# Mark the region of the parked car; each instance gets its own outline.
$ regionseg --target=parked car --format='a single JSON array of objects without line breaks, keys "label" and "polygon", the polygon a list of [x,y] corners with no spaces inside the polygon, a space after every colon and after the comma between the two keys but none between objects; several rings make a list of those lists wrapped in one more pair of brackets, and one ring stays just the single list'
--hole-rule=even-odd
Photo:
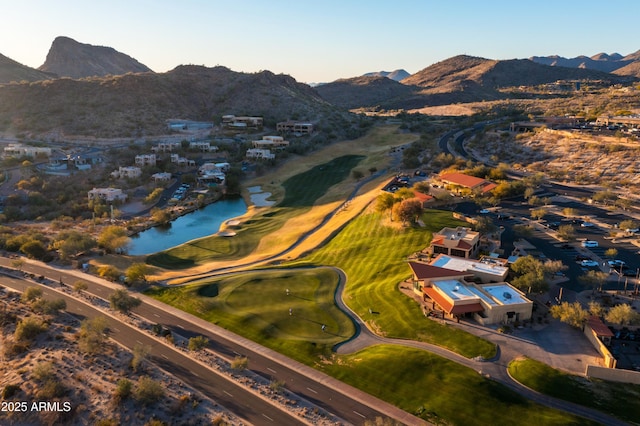
[{"label": "parked car", "polygon": [[491,212],[487,209],[482,209],[478,212],[481,214],[487,214]]},{"label": "parked car", "polygon": [[593,260],[582,260],[581,262],[581,266],[586,267],[596,267],[599,265],[597,261]]},{"label": "parked car", "polygon": [[582,227],[594,227],[595,225],[594,223],[588,222],[583,222],[579,225]]},{"label": "parked car", "polygon": [[624,261],[616,259],[617,260],[608,260],[607,262],[610,267],[617,268],[623,267],[627,264]]},{"label": "parked car", "polygon": [[586,240],[581,242],[581,246],[585,248],[594,248],[599,246],[598,242],[596,241],[590,240]]}]

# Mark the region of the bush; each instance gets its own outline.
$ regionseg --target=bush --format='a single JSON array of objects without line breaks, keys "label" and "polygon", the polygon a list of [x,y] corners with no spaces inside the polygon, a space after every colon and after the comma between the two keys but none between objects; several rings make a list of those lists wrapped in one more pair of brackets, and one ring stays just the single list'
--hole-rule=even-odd
[{"label": "bush", "polygon": [[126,399],[131,395],[132,389],[132,382],[126,378],[118,379],[114,393],[114,398],[116,402],[120,402]]},{"label": "bush", "polygon": [[139,381],[135,391],[134,398],[139,402],[145,405],[153,404],[159,400],[164,397],[164,389],[161,383],[157,382],[146,376],[141,377]]},{"label": "bush", "polygon": [[33,339],[39,334],[47,330],[47,325],[37,318],[33,317],[28,317],[18,323],[15,330],[14,335],[15,339],[19,342]]},{"label": "bush", "polygon": [[245,370],[248,366],[248,358],[246,357],[242,357],[238,356],[231,362],[230,367],[234,370],[241,371]]},{"label": "bush", "polygon": [[128,313],[132,309],[138,306],[142,303],[141,299],[131,296],[128,293],[125,289],[119,289],[112,293],[109,297],[110,304],[111,308],[123,313]]},{"label": "bush", "polygon": [[43,292],[41,288],[39,287],[28,287],[24,292],[22,295],[21,300],[22,302],[27,303],[31,302],[42,297]]},{"label": "bush", "polygon": [[31,308],[36,312],[41,313],[47,315],[56,315],[61,310],[66,309],[66,301],[63,299],[48,300],[40,299],[31,304]]},{"label": "bush", "polygon": [[16,384],[10,384],[5,386],[3,390],[1,395],[3,400],[6,400],[13,397],[13,396],[21,390],[20,385]]},{"label": "bush", "polygon": [[188,344],[188,349],[191,351],[199,351],[203,349],[208,345],[209,341],[209,339],[204,336],[197,336],[189,339]]}]

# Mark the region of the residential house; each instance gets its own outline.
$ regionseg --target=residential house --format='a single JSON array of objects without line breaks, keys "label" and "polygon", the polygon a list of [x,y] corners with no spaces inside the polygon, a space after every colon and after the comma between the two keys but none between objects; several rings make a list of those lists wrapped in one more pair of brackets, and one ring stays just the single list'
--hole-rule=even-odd
[{"label": "residential house", "polygon": [[451,187],[454,189],[466,189],[475,194],[483,195],[488,193],[492,190],[497,187],[497,184],[487,180],[457,172],[446,172],[440,174],[438,178],[442,183]]},{"label": "residential house", "polygon": [[484,256],[477,260],[446,255],[447,254],[439,254],[436,258],[431,261],[430,265],[441,268],[443,268],[473,275],[474,279],[483,283],[491,283],[502,282],[506,280],[509,270],[505,263],[506,259],[500,259]]},{"label": "residential house", "polygon": [[196,165],[195,160],[191,160],[184,157],[182,157],[177,154],[172,154],[171,153],[170,158],[171,163],[175,163],[179,166],[188,166],[192,167]]},{"label": "residential house", "polygon": [[18,143],[10,143],[3,151],[5,157],[28,157],[47,156],[47,157],[51,156],[52,151],[51,148],[45,147],[38,147],[26,145]]},{"label": "residential house", "polygon": [[232,129],[260,128],[264,127],[263,126],[263,117],[241,116],[230,115],[226,115],[222,117],[222,124],[226,127]]},{"label": "residential house", "polygon": [[135,165],[140,167],[149,166],[155,166],[156,164],[157,158],[156,160],[156,155],[155,153],[153,154],[148,154],[136,155],[135,158]]},{"label": "residential house", "polygon": [[427,208],[430,203],[434,201],[434,197],[430,195],[415,191],[415,195],[414,198],[416,198],[421,204],[423,208]]},{"label": "residential house", "polygon": [[151,177],[154,181],[155,182],[167,182],[171,180],[172,174],[167,172],[160,172],[152,175]]},{"label": "residential house", "polygon": [[307,122],[291,121],[278,122],[276,128],[278,132],[299,134],[300,135],[309,134],[313,133],[314,128],[314,124]]},{"label": "residential house", "polygon": [[121,189],[117,188],[94,188],[88,192],[88,200],[101,200],[109,202],[118,201],[122,201],[126,200],[127,196]]},{"label": "residential house", "polygon": [[451,256],[455,256],[468,259],[475,257],[479,250],[480,244],[480,233],[465,227],[452,228],[446,227],[440,231],[433,235],[430,245],[427,249],[427,253],[432,255],[441,254],[445,254]]},{"label": "residential house", "polygon": [[115,178],[129,178],[134,179],[139,177],[142,175],[142,171],[139,167],[131,166],[120,166],[119,169],[111,173],[111,176]]},{"label": "residential house", "polygon": [[218,147],[210,145],[210,142],[202,141],[194,141],[189,143],[189,149],[192,150],[197,150],[203,152],[214,152],[218,151]]},{"label": "residential house", "polygon": [[289,146],[289,142],[285,140],[280,136],[263,136],[262,140],[256,140],[252,141],[253,148],[272,149],[283,149]]},{"label": "residential house", "polygon": [[275,154],[271,153],[270,149],[251,148],[247,150],[246,154],[246,158],[251,159],[270,160],[275,158]]},{"label": "residential house", "polygon": [[178,149],[182,146],[180,142],[160,142],[155,146],[150,149],[155,153],[162,152],[173,152],[173,151]]}]

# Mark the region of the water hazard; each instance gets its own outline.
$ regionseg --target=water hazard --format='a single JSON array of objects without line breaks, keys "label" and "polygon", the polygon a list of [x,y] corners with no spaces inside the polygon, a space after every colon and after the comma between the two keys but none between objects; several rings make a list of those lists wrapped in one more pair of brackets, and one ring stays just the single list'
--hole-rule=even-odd
[{"label": "water hazard", "polygon": [[191,240],[215,234],[219,229],[220,225],[227,220],[244,214],[247,210],[247,206],[242,198],[223,200],[211,204],[206,207],[180,217],[165,226],[158,226],[144,231],[132,237],[127,254],[136,255],[147,255],[171,248]]}]

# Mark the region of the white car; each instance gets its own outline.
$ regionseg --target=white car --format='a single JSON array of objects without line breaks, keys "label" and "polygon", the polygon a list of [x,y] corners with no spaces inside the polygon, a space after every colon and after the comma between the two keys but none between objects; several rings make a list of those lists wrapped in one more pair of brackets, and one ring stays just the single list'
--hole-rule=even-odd
[{"label": "white car", "polygon": [[487,209],[483,209],[478,212],[481,214],[487,214],[491,212]]},{"label": "white car", "polygon": [[583,227],[594,227],[595,225],[594,223],[588,222],[582,222],[580,226]]},{"label": "white car", "polygon": [[594,248],[599,246],[598,241],[586,240],[581,242],[581,246],[585,248]]},{"label": "white car", "polygon": [[586,267],[595,267],[599,265],[597,261],[593,260],[582,260],[581,262],[581,266]]}]

